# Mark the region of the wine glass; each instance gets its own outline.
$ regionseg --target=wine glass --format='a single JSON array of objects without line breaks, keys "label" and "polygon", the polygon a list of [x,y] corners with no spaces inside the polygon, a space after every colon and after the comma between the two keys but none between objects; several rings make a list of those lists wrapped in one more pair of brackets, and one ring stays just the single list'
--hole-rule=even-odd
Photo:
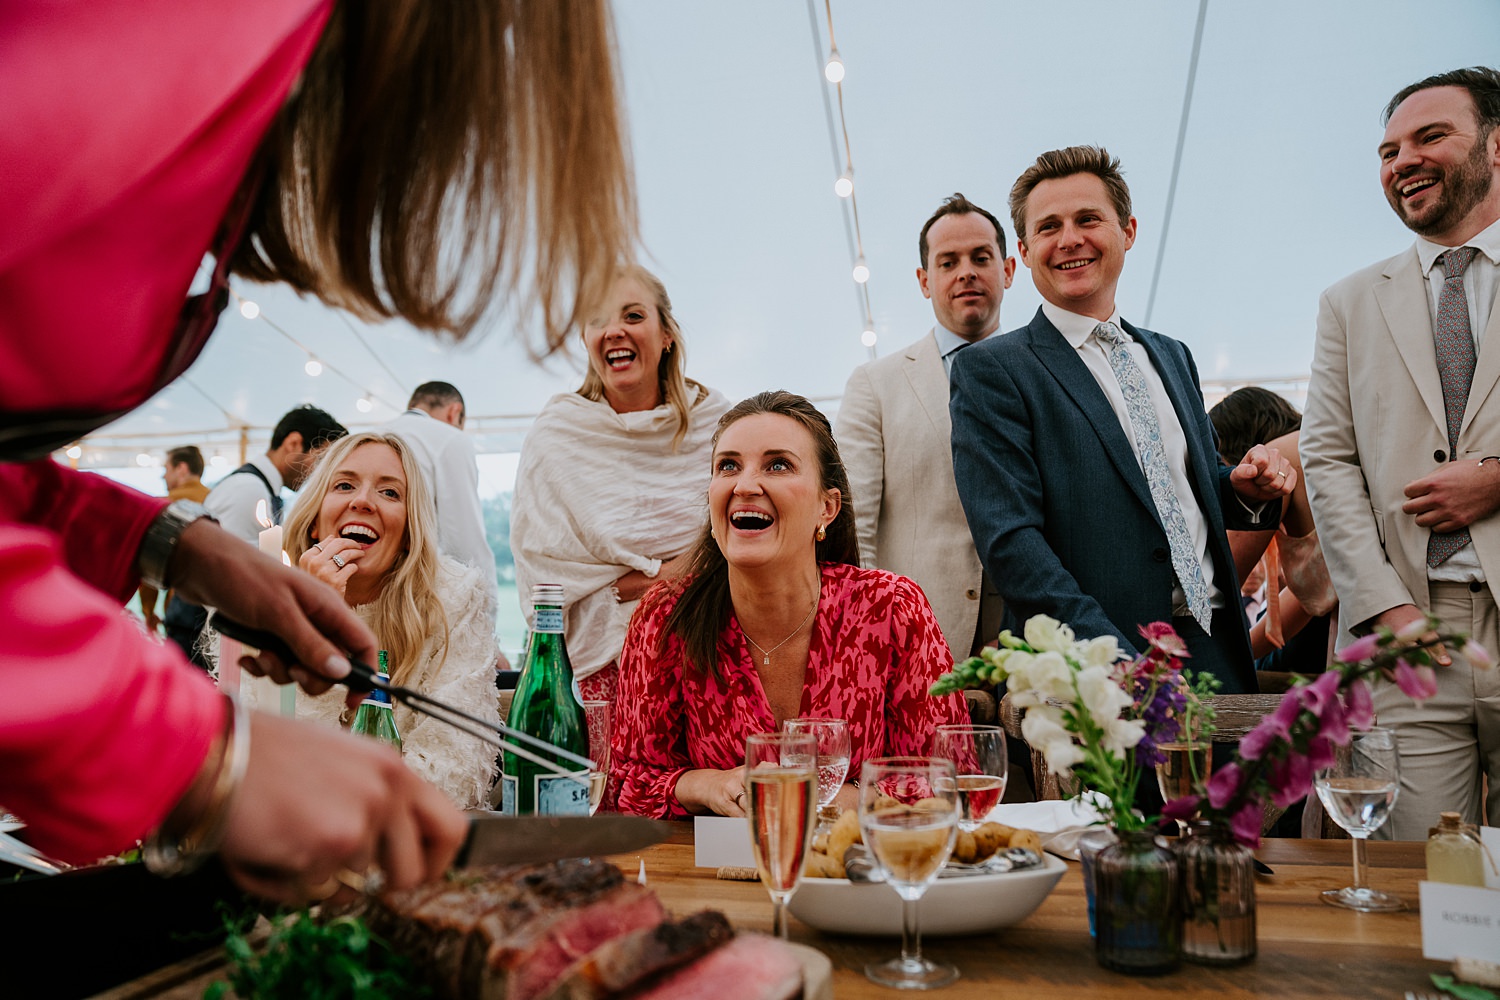
[{"label": "wine glass", "polygon": [[745,756],[745,787],[747,814],[759,877],[769,891],[773,904],[773,930],[778,938],[787,938],[786,904],[800,883],[813,832],[817,785],[816,780],[817,742],[810,733],[758,733],[747,737]]},{"label": "wine glass", "polygon": [[[1205,786],[1210,775],[1212,764],[1211,744],[1203,740],[1188,740],[1185,733],[1183,741],[1158,744],[1158,749],[1164,756],[1162,762],[1156,765],[1157,784],[1164,802],[1194,794],[1195,788]],[[1179,835],[1186,834],[1187,822],[1178,819]]]},{"label": "wine glass", "polygon": [[1352,733],[1348,746],[1334,746],[1335,761],[1331,766],[1315,773],[1315,788],[1327,812],[1353,839],[1354,885],[1341,889],[1323,891],[1322,898],[1325,903],[1364,912],[1403,910],[1406,904],[1398,897],[1369,888],[1366,883],[1367,856],[1366,839],[1385,823],[1399,792],[1399,756],[1394,731],[1383,728],[1373,728],[1367,731]]},{"label": "wine glass", "polygon": [[589,743],[589,756],[596,764],[589,776],[589,810],[591,815],[597,812],[606,786],[610,763],[611,729],[611,703],[607,701],[588,700],[582,702]]},{"label": "wine glass", "polygon": [[832,807],[832,803],[845,782],[850,762],[851,744],[846,721],[841,719],[795,718],[784,721],[782,729],[787,733],[810,733],[817,742],[818,817],[817,832],[825,831],[837,818],[837,813]]},{"label": "wine glass", "polygon": [[949,963],[934,962],[921,956],[917,903],[948,858],[957,835],[959,811],[955,768],[950,759],[930,757],[891,757],[865,761],[861,771],[859,816],[863,837],[886,880],[903,900],[903,936],[901,957],[865,966],[866,977],[879,984],[901,989],[929,989],[947,985],[958,979],[959,971]]},{"label": "wine glass", "polygon": [[932,756],[950,760],[955,766],[961,829],[971,831],[978,828],[992,809],[1001,801],[1007,781],[1008,765],[1005,732],[999,725],[945,724],[937,726],[932,745]]}]

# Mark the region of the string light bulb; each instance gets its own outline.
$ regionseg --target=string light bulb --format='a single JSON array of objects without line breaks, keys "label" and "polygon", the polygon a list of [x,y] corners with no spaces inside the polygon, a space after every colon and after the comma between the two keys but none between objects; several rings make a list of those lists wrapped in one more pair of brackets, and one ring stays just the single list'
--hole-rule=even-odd
[{"label": "string light bulb", "polygon": [[877,334],[872,328],[866,328],[861,335],[861,344],[867,348],[874,347],[877,341]]},{"label": "string light bulb", "polygon": [[256,319],[260,314],[260,308],[257,303],[250,300],[242,300],[240,306],[239,311],[244,318],[251,320]]},{"label": "string light bulb", "polygon": [[845,78],[846,69],[836,47],[831,47],[828,59],[824,68],[824,75],[829,83],[838,84]]},{"label": "string light bulb", "polygon": [[845,169],[835,182],[834,187],[835,194],[841,198],[847,198],[851,196],[853,192],[852,166]]},{"label": "string light bulb", "polygon": [[858,257],[852,271],[852,276],[854,281],[859,284],[865,284],[869,279],[870,275],[870,271],[862,252]]},{"label": "string light bulb", "polygon": [[372,411],[373,407],[373,403],[368,396],[361,396],[355,403],[357,409],[363,413],[368,413]]},{"label": "string light bulb", "polygon": [[66,454],[70,459],[77,460],[82,456],[83,451],[81,447],[76,444],[66,449]]},{"label": "string light bulb", "polygon": [[309,376],[316,377],[322,373],[323,369],[322,363],[315,357],[310,356],[304,367],[305,371]]},{"label": "string light bulb", "polygon": [[150,454],[144,453],[139,453],[136,457],[136,463],[139,467],[148,468],[153,465],[153,458]]}]

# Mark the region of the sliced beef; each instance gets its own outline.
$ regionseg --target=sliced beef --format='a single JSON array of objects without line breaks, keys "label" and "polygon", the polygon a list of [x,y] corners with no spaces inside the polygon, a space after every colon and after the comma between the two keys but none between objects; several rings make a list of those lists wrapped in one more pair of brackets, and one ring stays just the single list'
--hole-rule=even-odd
[{"label": "sliced beef", "polygon": [[547,1000],[598,1000],[616,995],[660,974],[681,966],[732,939],[734,932],[725,915],[715,911],[704,911],[680,921],[663,923],[651,928],[634,931],[607,941],[571,967],[546,995]]},{"label": "sliced beef", "polygon": [[633,995],[633,1000],[767,1000],[792,1000],[801,996],[803,983],[802,965],[796,955],[782,941],[762,935],[743,934],[694,962],[669,974],[659,982]]}]

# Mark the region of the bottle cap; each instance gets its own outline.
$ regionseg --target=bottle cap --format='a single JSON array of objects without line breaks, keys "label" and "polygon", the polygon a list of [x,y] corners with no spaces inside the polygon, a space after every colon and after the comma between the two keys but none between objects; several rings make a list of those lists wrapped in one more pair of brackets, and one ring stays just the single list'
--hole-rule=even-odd
[{"label": "bottle cap", "polygon": [[564,594],[561,584],[536,584],[532,586],[531,604],[536,605],[562,606]]}]

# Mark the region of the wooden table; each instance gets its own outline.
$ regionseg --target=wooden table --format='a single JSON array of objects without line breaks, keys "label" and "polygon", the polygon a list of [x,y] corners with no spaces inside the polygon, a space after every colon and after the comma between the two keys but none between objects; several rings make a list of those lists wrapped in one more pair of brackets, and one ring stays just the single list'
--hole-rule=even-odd
[{"label": "wooden table", "polygon": [[[1152,979],[1103,971],[1094,960],[1080,870],[1074,863],[1042,906],[1021,924],[993,934],[924,940],[925,952],[954,962],[962,972],[960,981],[936,994],[945,998],[1122,998],[1273,997],[1400,998],[1408,991],[1430,990],[1429,972],[1448,972],[1447,964],[1423,960],[1416,904],[1425,862],[1422,843],[1370,843],[1371,885],[1406,898],[1413,909],[1398,914],[1362,914],[1330,907],[1317,898],[1321,890],[1348,885],[1352,872],[1349,841],[1267,840],[1258,855],[1276,874],[1257,878],[1259,957],[1245,966],[1216,970],[1186,963],[1176,972]],[[771,906],[761,883],[718,880],[713,870],[693,867],[692,827],[684,822],[669,841],[640,853],[610,858],[633,878],[643,860],[648,882],[669,909],[680,916],[708,907],[724,911],[736,928],[769,932]],[[898,997],[897,992],[871,984],[862,974],[865,963],[897,954],[900,940],[822,934],[790,917],[791,938],[826,953],[834,964],[834,993],[839,1000]],[[107,993],[111,1000],[199,998],[206,983],[222,976],[222,961],[211,953]]]},{"label": "wooden table", "polygon": [[[1425,876],[1423,843],[1370,843],[1371,885],[1405,898],[1413,909],[1398,914],[1362,914],[1327,906],[1317,896],[1321,890],[1349,885],[1353,873],[1350,841],[1266,840],[1258,855],[1276,874],[1257,878],[1259,954],[1250,964],[1223,970],[1185,964],[1175,973],[1152,978],[1126,976],[1101,969],[1094,958],[1080,869],[1074,862],[1042,906],[1020,925],[988,935],[924,940],[924,952],[953,962],[963,973],[958,983],[935,994],[943,997],[1030,998],[1125,997],[1297,997],[1402,998],[1408,990],[1430,990],[1429,972],[1448,972],[1447,964],[1422,959],[1416,883]],[[694,868],[691,828],[685,825],[671,841],[641,853],[611,859],[632,875],[644,859],[648,883],[674,913],[683,914],[707,907],[723,910],[737,928],[770,932],[770,897],[759,883],[719,881],[712,870]],[[900,940],[822,934],[791,917],[791,939],[823,951],[833,961],[835,994],[837,998],[896,997],[897,992],[871,984],[862,974],[865,963],[897,954]]]}]

